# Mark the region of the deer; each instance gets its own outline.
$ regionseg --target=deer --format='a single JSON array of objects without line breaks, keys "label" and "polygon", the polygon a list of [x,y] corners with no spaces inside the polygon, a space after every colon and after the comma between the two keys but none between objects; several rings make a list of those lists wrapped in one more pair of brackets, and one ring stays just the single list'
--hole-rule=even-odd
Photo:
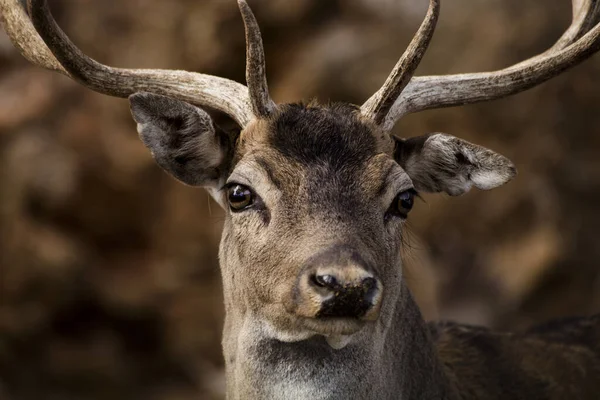
[{"label": "deer", "polygon": [[[402,235],[416,196],[420,193],[444,193],[455,197],[475,188],[488,191],[512,180],[518,171],[508,158],[488,149],[442,132],[401,139],[390,132],[403,116],[425,110],[504,98],[540,84],[589,58],[600,49],[600,0],[572,0],[572,24],[549,50],[522,62],[497,71],[436,76],[415,76],[415,72],[431,40],[440,11],[440,0],[430,0],[425,18],[383,86],[361,106],[344,103],[276,104],[269,95],[263,46],[258,23],[246,0],[238,0],[246,35],[246,85],[219,77],[184,71],[112,68],[93,60],[76,47],[56,23],[45,0],[29,0],[24,8],[19,0],[0,0],[1,19],[8,36],[23,56],[36,65],[64,75],[99,93],[128,99],[140,138],[161,168],[184,184],[205,188],[226,212],[219,254],[224,296],[225,319],[222,339],[227,399],[597,399],[600,392],[600,316],[575,317],[543,324],[521,333],[497,332],[484,328],[448,322],[426,323],[405,282],[402,266]],[[239,125],[239,132],[226,133],[218,128],[208,112],[224,112]]]}]

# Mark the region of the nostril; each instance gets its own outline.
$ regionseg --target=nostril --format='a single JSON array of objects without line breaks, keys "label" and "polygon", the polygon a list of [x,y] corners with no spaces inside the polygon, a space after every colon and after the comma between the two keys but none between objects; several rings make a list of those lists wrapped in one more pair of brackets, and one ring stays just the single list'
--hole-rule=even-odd
[{"label": "nostril", "polygon": [[377,282],[375,278],[371,277],[370,277],[363,279],[361,283],[364,291],[367,292],[369,291],[377,286]]},{"label": "nostril", "polygon": [[318,286],[330,289],[334,289],[338,286],[338,282],[336,278],[334,276],[327,274],[323,275],[314,275],[313,278],[313,282]]}]

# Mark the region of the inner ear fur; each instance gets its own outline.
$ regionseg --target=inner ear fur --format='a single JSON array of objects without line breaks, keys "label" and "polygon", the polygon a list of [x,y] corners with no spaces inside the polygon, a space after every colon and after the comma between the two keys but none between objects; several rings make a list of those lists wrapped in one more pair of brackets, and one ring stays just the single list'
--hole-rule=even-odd
[{"label": "inner ear fur", "polygon": [[160,95],[145,93],[136,93],[129,97],[131,111],[134,119],[137,123],[138,132],[142,141],[150,150],[157,163],[166,171],[179,180],[189,185],[210,187],[217,185],[226,171],[231,154],[229,137],[216,128],[210,116],[204,110],[182,101]]},{"label": "inner ear fur", "polygon": [[479,189],[488,190],[502,185],[515,177],[517,171],[513,163],[507,158],[493,151],[447,134],[439,133],[434,133],[407,139],[394,138],[396,143],[394,155],[395,159],[411,178],[416,189],[423,192],[444,192],[453,196],[464,194],[474,186]]}]

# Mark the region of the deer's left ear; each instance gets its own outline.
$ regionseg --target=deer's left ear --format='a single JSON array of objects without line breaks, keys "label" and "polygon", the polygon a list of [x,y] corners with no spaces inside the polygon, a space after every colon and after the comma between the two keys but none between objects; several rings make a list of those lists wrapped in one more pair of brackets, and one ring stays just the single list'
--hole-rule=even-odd
[{"label": "deer's left ear", "polygon": [[446,134],[436,133],[407,139],[395,138],[396,146],[394,157],[411,178],[416,189],[423,192],[445,192],[453,196],[460,195],[470,190],[473,185],[480,189],[487,190],[500,186],[512,179],[517,173],[515,166],[509,159],[488,149]]}]

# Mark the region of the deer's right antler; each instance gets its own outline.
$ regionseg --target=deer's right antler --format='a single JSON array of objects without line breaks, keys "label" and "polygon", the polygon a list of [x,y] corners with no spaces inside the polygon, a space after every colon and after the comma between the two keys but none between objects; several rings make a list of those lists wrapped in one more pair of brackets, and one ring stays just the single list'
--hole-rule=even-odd
[{"label": "deer's right antler", "polygon": [[265,116],[274,111],[275,105],[269,96],[267,88],[262,40],[255,18],[245,0],[238,0],[246,28],[248,54],[247,59],[247,73],[249,89],[243,85],[227,79],[204,74],[183,71],[146,69],[125,69],[106,66],[88,57],[74,45],[56,23],[50,12],[46,0],[28,0],[30,19],[18,0],[0,0],[1,19],[8,36],[24,57],[35,64],[61,73],[98,92],[117,97],[126,97],[137,92],[147,92],[160,94],[201,106],[209,107],[223,112],[231,116],[243,128],[255,117]]},{"label": "deer's right antler", "polygon": [[[402,80],[392,78],[397,74],[398,66],[394,70],[382,88],[362,106],[363,114],[371,118],[385,130],[390,130],[401,117],[407,114],[430,109],[455,106],[496,99],[518,93],[542,83],[581,62],[600,50],[600,0],[572,0],[573,16],[571,25],[557,42],[547,51],[515,65],[496,71],[490,72],[435,76],[412,77],[412,73],[416,67],[415,63],[403,60],[409,54],[418,63],[421,59],[429,41],[429,37],[423,34],[433,33],[434,12],[439,10],[438,0],[430,0],[430,9],[421,28],[405,54],[398,64],[412,65],[407,69]],[[391,93],[397,97],[383,100],[379,93]],[[378,108],[385,113],[373,113],[376,102],[386,105]],[[415,42],[420,44],[419,50],[409,50]],[[411,81],[397,85],[402,81],[406,81],[407,76]],[[403,90],[393,90],[399,87]]]}]

